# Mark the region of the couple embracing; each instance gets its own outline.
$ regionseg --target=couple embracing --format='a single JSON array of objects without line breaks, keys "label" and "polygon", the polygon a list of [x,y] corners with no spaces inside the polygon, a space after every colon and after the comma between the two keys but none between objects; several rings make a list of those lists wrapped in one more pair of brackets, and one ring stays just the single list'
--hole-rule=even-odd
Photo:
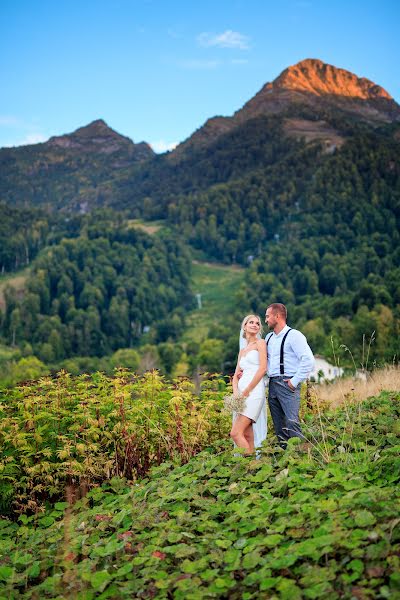
[{"label": "couple embracing", "polygon": [[244,450],[246,454],[253,454],[255,449],[265,439],[267,432],[267,424],[265,412],[265,374],[269,381],[268,402],[276,435],[282,448],[286,447],[288,439],[292,437],[303,437],[299,420],[300,396],[301,382],[308,378],[314,364],[314,357],[305,337],[300,331],[290,328],[287,324],[287,310],[283,304],[275,303],[267,307],[265,321],[270,331],[263,340],[261,319],[256,315],[247,315],[242,322],[240,351],[234,376],[232,382],[234,394],[241,395],[244,400],[244,408],[234,415],[231,436],[236,445]]}]

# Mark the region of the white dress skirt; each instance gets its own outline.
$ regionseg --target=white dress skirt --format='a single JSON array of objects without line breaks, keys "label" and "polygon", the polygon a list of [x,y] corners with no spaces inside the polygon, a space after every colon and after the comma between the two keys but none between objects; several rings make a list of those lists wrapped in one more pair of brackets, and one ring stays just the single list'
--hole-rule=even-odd
[{"label": "white dress skirt", "polygon": [[[265,421],[265,405],[266,395],[264,379],[262,377],[260,381],[254,388],[246,399],[246,407],[239,413],[251,419],[255,424],[263,414],[263,421]],[[238,383],[238,388],[241,393],[251,382],[260,365],[258,350],[254,349],[247,352],[240,360],[239,365],[243,372],[243,373]],[[264,440],[266,433],[266,421],[264,426],[262,427],[260,432],[263,436],[263,430],[265,430]]]}]

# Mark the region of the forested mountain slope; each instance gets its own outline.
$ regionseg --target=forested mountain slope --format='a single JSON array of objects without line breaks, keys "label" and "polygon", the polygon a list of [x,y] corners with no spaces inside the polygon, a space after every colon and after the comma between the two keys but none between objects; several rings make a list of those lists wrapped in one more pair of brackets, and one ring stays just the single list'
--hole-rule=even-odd
[{"label": "forested mountain slope", "polygon": [[[83,241],[63,242],[63,237],[83,237],[77,214],[105,205],[112,209],[109,226],[102,217],[101,241],[90,240],[104,265],[113,253],[115,217],[126,225],[131,218],[162,219],[169,225],[172,238],[191,245],[209,259],[248,266],[247,285],[239,294],[238,307],[262,312],[267,302],[282,301],[288,305],[292,324],[305,327],[316,351],[327,353],[330,336],[337,335],[339,342],[361,345],[362,335],[376,337],[374,360],[391,360],[399,354],[400,254],[399,242],[400,208],[400,106],[379,85],[311,58],[287,69],[275,80],[267,85],[231,117],[215,117],[169,154],[155,156],[147,145],[135,145],[100,122],[37,146],[1,150],[0,198],[5,212],[13,205],[37,205],[47,210],[48,230],[41,225],[22,227],[23,218],[16,228],[17,249],[8,240],[6,229],[14,234],[11,220],[1,230],[7,251],[0,256],[5,271],[18,267],[45,244],[59,244],[64,250],[44,255],[38,263],[45,274],[42,281],[53,309],[41,301],[35,314],[57,316],[64,328],[68,312],[59,297],[68,292],[50,279],[47,273],[56,267],[48,262],[51,255],[62,261],[64,254],[78,272],[85,269],[71,248]],[[138,336],[112,338],[104,313],[94,319],[94,328],[102,331],[106,338],[92,342],[90,353],[140,341]],[[119,286],[124,297],[144,278],[150,298],[160,280],[152,277],[152,267],[136,249],[139,260],[133,284],[124,280]],[[174,280],[172,265],[165,283],[173,282],[174,300],[168,310],[188,306],[190,292],[182,269],[177,269],[178,279]],[[12,300],[2,321],[2,334],[7,340],[16,338],[16,327],[11,325],[11,312],[24,310]],[[91,293],[83,303],[80,287],[74,287],[75,309],[97,312],[99,300]],[[139,303],[133,320],[148,326],[148,307]],[[115,292],[102,294],[101,306],[107,306]],[[35,328],[35,344],[44,344],[48,329],[39,340],[39,329]],[[223,326],[214,335],[224,340],[229,333]],[[44,213],[37,213],[31,222],[42,223]],[[80,343],[66,354],[81,352]],[[31,333],[25,328],[21,339],[29,339]],[[87,283],[99,288],[90,278]]]},{"label": "forested mountain slope", "polygon": [[113,178],[117,183],[120,174],[124,169],[153,157],[154,153],[148,144],[144,143],[135,144],[129,139],[112,130],[104,121],[100,119],[80,128],[71,134],[51,138],[48,142],[14,148],[0,148],[0,199],[11,205],[29,207],[40,205],[57,210],[67,208],[76,211],[85,211],[90,207],[103,204],[102,196],[97,193],[97,186],[101,183]]},{"label": "forested mountain slope", "polygon": [[189,289],[190,259],[187,247],[174,237],[166,234],[154,238],[108,214],[98,213],[81,219],[79,232],[65,230],[64,237],[46,248],[35,261],[26,283],[24,297],[17,297],[13,287],[4,290],[6,305],[2,320],[2,336],[7,344],[31,343],[34,353],[48,364],[74,355],[103,356],[119,348],[127,348],[137,343],[145,328],[152,328],[156,341],[163,341],[163,335],[155,333],[167,318],[170,325],[174,322],[174,312],[183,313],[193,303]]}]

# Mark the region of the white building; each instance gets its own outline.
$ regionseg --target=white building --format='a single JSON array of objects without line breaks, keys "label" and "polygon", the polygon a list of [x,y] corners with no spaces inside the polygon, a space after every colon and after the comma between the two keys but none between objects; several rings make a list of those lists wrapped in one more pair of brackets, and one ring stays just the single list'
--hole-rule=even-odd
[{"label": "white building", "polygon": [[313,369],[310,375],[310,379],[313,381],[328,380],[332,380],[343,375],[344,370],[337,366],[331,364],[323,358],[319,356],[315,356],[315,364]]}]

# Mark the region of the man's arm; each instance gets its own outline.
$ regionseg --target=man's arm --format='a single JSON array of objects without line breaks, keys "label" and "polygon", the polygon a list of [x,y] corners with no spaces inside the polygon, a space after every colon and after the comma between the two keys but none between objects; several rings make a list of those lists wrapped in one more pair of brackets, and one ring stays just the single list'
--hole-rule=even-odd
[{"label": "man's arm", "polygon": [[289,380],[294,389],[298,384],[307,379],[313,368],[315,362],[313,354],[305,336],[300,332],[296,330],[289,334],[293,337],[290,341],[291,347],[299,362],[296,372],[293,377]]}]

